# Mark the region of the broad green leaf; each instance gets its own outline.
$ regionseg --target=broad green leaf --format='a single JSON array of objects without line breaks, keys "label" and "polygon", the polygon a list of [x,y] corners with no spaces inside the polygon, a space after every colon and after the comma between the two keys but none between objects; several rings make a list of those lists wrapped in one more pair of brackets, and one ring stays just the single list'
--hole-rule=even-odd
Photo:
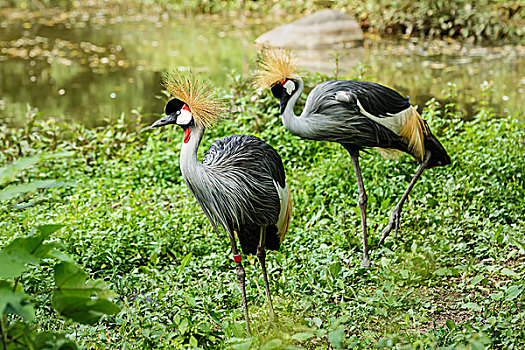
[{"label": "broad green leaf", "polygon": [[209,314],[213,320],[223,328],[225,328],[225,327],[222,322],[220,315],[215,312],[211,310],[208,310]]},{"label": "broad green leaf", "polygon": [[120,308],[112,302],[106,299],[83,297],[68,296],[63,294],[55,293],[53,299],[54,305],[58,312],[64,316],[80,323],[91,325],[95,323],[104,315],[109,315],[114,314],[120,311]]},{"label": "broad green leaf", "polygon": [[42,161],[54,158],[71,156],[74,152],[63,152],[46,155],[41,155],[30,157],[21,158],[9,165],[0,168],[0,187],[7,186],[0,190],[0,200],[6,200],[15,198],[25,193],[35,191],[42,188],[48,188],[70,186],[76,185],[75,183],[69,182],[62,182],[55,180],[36,180],[25,184],[9,185],[8,184],[14,181],[18,175],[20,171],[29,168]]},{"label": "broad green leaf", "polygon": [[20,283],[16,283],[16,288],[14,281],[9,281],[0,279],[0,288],[5,288],[13,291],[17,293],[22,293],[24,292],[24,288],[22,284]]},{"label": "broad green leaf", "polygon": [[506,267],[501,270],[501,274],[508,276],[514,276],[518,275],[514,271]]},{"label": "broad green leaf", "polygon": [[198,342],[196,338],[192,335],[190,338],[189,342],[191,347],[194,348],[198,347]]},{"label": "broad green leaf", "polygon": [[385,348],[386,347],[387,339],[388,338],[382,338],[378,340],[376,347],[379,349]]},{"label": "broad green leaf", "polygon": [[48,238],[51,234],[63,226],[64,225],[46,225],[37,227],[37,230],[41,232],[41,234],[37,236],[18,238],[14,240],[0,252],[0,278],[16,278],[27,269],[29,264],[36,265],[40,265],[40,259],[48,254],[57,244],[55,243],[43,244],[44,240]]},{"label": "broad green leaf", "polygon": [[66,225],[60,224],[43,224],[45,225],[40,225],[35,228],[44,235],[48,235],[46,237],[59,230]]},{"label": "broad green leaf", "polygon": [[504,295],[504,294],[501,290],[500,292],[491,294],[489,295],[491,299],[497,301],[502,299]]},{"label": "broad green leaf", "polygon": [[44,245],[43,242],[53,233],[65,225],[59,225],[51,224],[49,225],[42,225],[37,227],[37,229],[41,234],[37,236],[33,236],[22,238],[18,238],[12,241],[8,246],[3,249],[6,251],[10,251],[16,249],[24,250],[25,251],[36,258],[41,258],[45,256],[56,244],[48,244]]},{"label": "broad green leaf", "polygon": [[390,203],[390,199],[388,197],[387,199],[383,200],[380,205],[381,209],[381,210],[385,210],[389,207]]},{"label": "broad green leaf", "polygon": [[0,278],[9,279],[13,279],[20,276],[22,273],[28,269],[28,264],[38,265],[40,262],[40,260],[35,258],[25,250],[17,248],[15,248],[8,251],[4,250],[0,252]]},{"label": "broad green leaf", "polygon": [[47,255],[48,256],[59,260],[73,263],[74,261],[69,255],[56,249],[52,249]]},{"label": "broad green leaf", "polygon": [[20,158],[11,164],[0,168],[0,186],[3,186],[13,181],[16,177],[20,171],[28,168],[42,161],[51,159],[56,158],[73,156],[74,152],[58,152],[51,154]]},{"label": "broad green leaf", "polygon": [[511,285],[511,286],[507,288],[505,292],[507,296],[506,295],[506,300],[512,300],[516,298],[522,293],[523,289],[521,286],[513,285]]},{"label": "broad green leaf", "polygon": [[84,324],[93,324],[99,320],[104,314],[115,314],[121,309],[107,298],[114,296],[114,293],[108,290],[104,282],[100,280],[89,280],[87,274],[74,264],[69,262],[61,262],[55,266],[55,272],[54,270],[56,290],[53,294],[53,304],[57,311],[64,316]]},{"label": "broad green leaf", "polygon": [[482,307],[478,304],[473,302],[469,302],[467,303],[466,303],[461,307],[466,308],[476,311],[481,311],[482,309]]},{"label": "broad green leaf", "polygon": [[344,333],[344,329],[340,328],[333,331],[328,334],[328,339],[331,345],[336,349],[342,349],[343,347],[343,343],[345,334]]},{"label": "broad green leaf", "polygon": [[486,346],[481,342],[477,340],[473,340],[470,342],[471,348],[473,350],[485,350],[486,348]]},{"label": "broad green leaf", "polygon": [[277,349],[281,348],[282,342],[282,340],[280,339],[271,339],[261,348],[265,350]]},{"label": "broad green leaf", "polygon": [[189,323],[187,318],[184,318],[180,323],[178,326],[178,328],[181,334],[183,334],[187,331]]},{"label": "broad green leaf", "polygon": [[294,340],[300,341],[304,341],[314,336],[314,334],[309,332],[301,332],[303,333],[298,333],[293,335],[291,338]]},{"label": "broad green leaf", "polygon": [[322,320],[320,318],[316,317],[313,317],[311,321],[315,324],[317,328],[320,328],[322,324]]},{"label": "broad green leaf", "polygon": [[446,268],[441,268],[436,270],[435,272],[434,270],[434,274],[439,275],[437,276],[442,276],[449,275],[450,273],[450,269],[449,269],[445,267]]},{"label": "broad green leaf", "polygon": [[185,296],[187,297],[185,298],[187,303],[188,303],[188,305],[192,307],[196,307],[197,305],[197,303],[195,299],[189,296]]},{"label": "broad green leaf", "polygon": [[78,349],[74,342],[66,338],[63,334],[50,331],[45,331],[47,332],[42,332],[35,336],[33,340],[33,344],[36,349],[57,350],[74,350]]},{"label": "broad green leaf", "polygon": [[18,197],[20,195],[30,192],[34,192],[41,188],[47,188],[53,185],[58,181],[55,180],[37,180],[27,183],[14,185],[10,185],[6,187],[0,191],[0,200],[6,200]]},{"label": "broad green leaf", "polygon": [[0,187],[8,183],[13,181],[16,177],[19,171],[29,167],[41,161],[41,156],[35,156],[33,157],[29,157],[21,158],[9,165],[0,168]]},{"label": "broad green leaf", "polygon": [[341,264],[338,262],[335,263],[330,265],[329,269],[331,275],[334,280],[336,279],[338,275],[341,270]]},{"label": "broad green leaf", "polygon": [[22,238],[17,238],[14,240],[0,251],[0,278],[15,278],[21,275],[28,267],[28,265],[39,265],[41,260],[46,255],[59,244],[55,243],[43,244],[44,241],[53,233],[65,225],[60,225],[50,224],[50,225],[37,226],[37,230],[41,235]]},{"label": "broad green leaf", "polygon": [[515,237],[514,236],[510,236],[509,239],[509,244],[513,245],[514,246],[520,250],[520,251],[522,255],[524,251],[525,253],[525,243],[521,241]]},{"label": "broad green leaf", "polygon": [[177,272],[177,276],[183,271],[185,267],[187,267],[190,262],[192,257],[192,253],[190,252],[182,259],[181,264]]},{"label": "broad green leaf", "polygon": [[73,182],[65,182],[53,180],[36,180],[28,183],[14,185],[10,185],[1,190],[0,191],[0,200],[7,200],[15,198],[23,194],[30,192],[34,192],[40,189],[45,189],[61,187],[72,186],[77,184]]},{"label": "broad green leaf", "polygon": [[23,293],[15,293],[9,288],[2,287],[0,290],[0,316],[8,314],[13,314],[18,315],[22,317],[27,321],[32,321],[35,317],[33,306],[28,300],[28,296]]},{"label": "broad green leaf", "polygon": [[232,345],[232,349],[237,350],[249,350],[253,347],[251,347],[252,343],[252,340],[248,340],[248,341],[240,343],[239,343]]},{"label": "broad green leaf", "polygon": [[454,330],[456,327],[455,323],[451,320],[446,320],[445,325],[446,323],[447,328],[450,330]]},{"label": "broad green leaf", "polygon": [[481,274],[479,274],[477,275],[470,280],[469,283],[470,285],[474,286],[484,279],[484,276]]}]

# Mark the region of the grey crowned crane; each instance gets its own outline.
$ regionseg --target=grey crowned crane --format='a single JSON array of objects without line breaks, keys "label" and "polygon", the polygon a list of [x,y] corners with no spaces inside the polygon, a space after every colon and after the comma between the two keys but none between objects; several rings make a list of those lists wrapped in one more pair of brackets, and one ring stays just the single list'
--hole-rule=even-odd
[{"label": "grey crowned crane", "polygon": [[280,114],[285,128],[294,135],[311,140],[338,142],[350,153],[354,168],[359,192],[358,202],[361,214],[362,243],[363,251],[363,267],[370,267],[366,220],[367,197],[363,182],[359,165],[359,151],[373,146],[385,155],[399,155],[406,151],[420,163],[419,168],[402,197],[393,210],[388,225],[381,233],[380,245],[394,228],[396,235],[400,225],[402,205],[424,169],[451,164],[451,160],[445,149],[431,132],[427,124],[415,109],[410,105],[409,100],[390,88],[375,83],[356,81],[340,80],[323,82],[315,87],[308,96],[302,113],[297,117],[293,109],[303,90],[303,82],[291,57],[285,50],[267,49],[261,53],[261,62],[254,81],[255,85],[261,88],[271,88],[272,94],[280,100]]},{"label": "grey crowned crane", "polygon": [[215,141],[206,153],[201,163],[197,158],[197,151],[206,128],[210,127],[218,121],[223,110],[222,104],[211,96],[212,91],[207,85],[193,76],[174,73],[167,76],[164,82],[165,87],[174,97],[165,105],[165,116],[154,123],[151,127],[159,127],[170,124],[180,125],[184,133],[180,158],[181,172],[188,189],[196,198],[215,231],[219,234],[219,227],[223,228],[228,234],[235,263],[237,276],[241,289],[247,331],[250,335],[250,329],[245,287],[245,273],[235,239],[237,237],[244,254],[256,255],[260,263],[264,280],[268,305],[270,323],[274,318],[274,314],[269,287],[265,262],[267,249],[278,250],[288,229],[291,216],[292,201],[286,181],[284,168],[280,156],[271,146],[254,136],[238,135],[228,136]]}]

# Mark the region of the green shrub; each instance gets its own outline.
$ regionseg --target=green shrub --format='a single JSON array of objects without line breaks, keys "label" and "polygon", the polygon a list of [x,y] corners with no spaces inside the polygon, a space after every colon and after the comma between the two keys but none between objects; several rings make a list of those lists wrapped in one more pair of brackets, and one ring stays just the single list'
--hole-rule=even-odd
[{"label": "green shrub", "polygon": [[[102,280],[89,280],[88,275],[78,267],[68,255],[60,251],[61,244],[57,240],[49,242],[50,236],[64,226],[48,224],[37,226],[34,234],[28,237],[19,237],[12,240],[0,250],[0,343],[3,349],[77,349],[76,345],[62,333],[51,331],[40,331],[35,318],[35,310],[32,301],[40,295],[52,295],[52,306],[60,315],[73,321],[88,325],[96,323],[103,315],[115,314],[121,309],[108,299],[116,295],[108,290]],[[42,188],[60,187],[63,185],[53,180],[34,181],[13,186],[9,185],[17,176],[19,172],[38,163],[44,159],[63,156],[56,154],[49,156],[37,156],[19,159],[16,163],[0,168],[0,201],[5,201]],[[24,288],[23,281],[30,281],[36,267],[45,266],[49,267],[49,260],[59,260],[53,267],[54,287],[45,289],[45,280],[39,280],[36,285],[30,282]],[[27,290],[41,289],[32,295],[28,295]],[[47,318],[47,322],[55,318]]]}]

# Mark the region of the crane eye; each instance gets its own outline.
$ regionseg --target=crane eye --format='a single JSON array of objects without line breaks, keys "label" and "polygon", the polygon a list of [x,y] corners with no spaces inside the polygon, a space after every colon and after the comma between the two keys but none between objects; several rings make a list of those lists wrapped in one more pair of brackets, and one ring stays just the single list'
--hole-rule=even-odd
[{"label": "crane eye", "polygon": [[191,112],[187,109],[184,109],[177,111],[177,122],[175,122],[179,125],[187,125],[192,121],[193,117]]}]

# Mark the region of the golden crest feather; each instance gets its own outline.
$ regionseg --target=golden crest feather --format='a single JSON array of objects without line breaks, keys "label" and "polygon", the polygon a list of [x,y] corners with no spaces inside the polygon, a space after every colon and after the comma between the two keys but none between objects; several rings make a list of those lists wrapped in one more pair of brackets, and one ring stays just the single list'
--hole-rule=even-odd
[{"label": "golden crest feather", "polygon": [[221,119],[221,115],[226,111],[225,105],[223,101],[219,100],[213,96],[214,90],[210,87],[208,83],[195,77],[191,71],[188,75],[178,71],[173,71],[166,74],[163,79],[162,85],[176,98],[184,102],[189,108],[193,116],[196,123],[201,126],[207,128],[213,126]]},{"label": "golden crest feather", "polygon": [[259,68],[255,73],[253,83],[257,88],[267,88],[283,80],[289,79],[300,73],[300,68],[296,65],[292,56],[288,51],[281,49],[275,49],[265,48],[260,52]]}]

